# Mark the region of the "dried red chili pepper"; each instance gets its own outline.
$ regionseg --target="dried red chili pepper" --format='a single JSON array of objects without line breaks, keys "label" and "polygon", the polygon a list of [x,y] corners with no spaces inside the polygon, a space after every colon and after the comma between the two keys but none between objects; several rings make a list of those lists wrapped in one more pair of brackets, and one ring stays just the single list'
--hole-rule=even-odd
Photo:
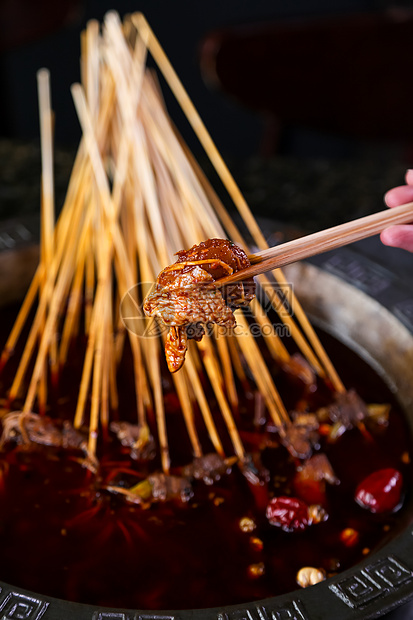
[{"label": "dried red chili pepper", "polygon": [[299,531],[305,530],[309,526],[308,507],[304,502],[296,498],[292,497],[281,496],[273,498],[267,506],[266,515],[270,524],[280,527],[286,532]]},{"label": "dried red chili pepper", "polygon": [[401,473],[397,470],[392,468],[386,468],[374,472],[365,478],[359,485],[356,490],[355,499],[359,505],[375,513],[389,512],[394,510],[400,503],[403,480]]}]

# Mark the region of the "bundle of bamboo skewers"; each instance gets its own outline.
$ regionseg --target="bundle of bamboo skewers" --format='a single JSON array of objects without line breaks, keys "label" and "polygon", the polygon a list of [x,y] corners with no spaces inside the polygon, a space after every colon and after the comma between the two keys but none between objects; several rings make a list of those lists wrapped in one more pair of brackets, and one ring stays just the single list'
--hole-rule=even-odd
[{"label": "bundle of bamboo skewers", "polygon": [[[187,117],[244,222],[254,246],[263,251],[268,245],[231,175],[146,20],[140,13],[129,16],[122,22],[113,11],[106,16],[102,29],[96,21],[90,22],[82,38],[82,83],[72,86],[72,94],[83,133],[60,218],[54,223],[52,117],[48,71],[39,71],[39,94],[42,153],[42,207],[41,256],[39,265],[0,360],[3,368],[29,323],[29,331],[9,395],[10,407],[22,398],[19,420],[23,426],[26,416],[47,411],[49,388],[67,362],[71,344],[84,328],[87,340],[73,426],[89,426],[88,454],[95,457],[99,432],[108,430],[112,412],[118,409],[117,371],[128,339],[133,361],[139,446],[144,446],[149,439],[148,411],[154,412],[163,471],[169,473],[168,420],[162,385],[162,338],[144,337],[151,332],[150,320],[140,311],[144,295],[160,270],[173,261],[174,253],[210,237],[229,238],[249,252],[247,243],[168,117],[156,77],[146,64],[148,52],[152,56]],[[225,457],[224,448],[200,376],[200,369],[208,378],[237,457],[242,460],[246,454],[233,416],[239,405],[235,379],[254,383],[281,435],[292,424],[258,344],[242,311],[236,313],[241,332],[223,338],[216,332],[191,347],[184,367],[172,377],[194,457],[202,456],[203,448],[194,419],[194,410],[199,411],[216,453]],[[339,393],[346,390],[280,269],[257,278],[266,296],[312,369]],[[254,322],[261,326],[268,355],[286,366],[290,363],[290,354],[257,298],[250,304]]]}]

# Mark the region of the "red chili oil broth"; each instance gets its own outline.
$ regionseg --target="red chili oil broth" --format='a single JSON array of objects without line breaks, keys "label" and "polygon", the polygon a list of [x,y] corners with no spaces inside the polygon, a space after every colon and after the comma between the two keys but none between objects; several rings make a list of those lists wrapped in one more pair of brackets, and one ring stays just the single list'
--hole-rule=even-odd
[{"label": "red chili oil broth", "polygon": [[[8,446],[0,456],[0,580],[40,593],[77,602],[114,607],[148,609],[188,609],[236,604],[277,595],[296,589],[296,572],[305,565],[321,568],[329,575],[351,567],[397,531],[408,516],[403,508],[393,514],[372,514],[354,502],[354,492],[361,479],[373,471],[392,466],[402,473],[406,490],[412,482],[412,468],[404,455],[411,452],[410,432],[390,389],[367,364],[333,337],[320,334],[347,387],[354,387],[366,402],[389,402],[392,406],[388,425],[369,430],[370,437],[356,429],[349,430],[334,443],[321,439],[320,451],[326,453],[341,484],[326,486],[325,506],[329,519],[302,532],[286,532],[269,524],[264,513],[270,495],[294,495],[293,479],[297,462],[282,445],[263,449],[261,458],[270,475],[269,495],[263,488],[250,485],[237,467],[211,486],[193,480],[194,497],[186,504],[177,500],[155,503],[146,509],[99,489],[103,480],[132,486],[160,465],[158,459],[148,465],[138,463],[113,439],[100,446],[101,466],[96,476],[80,464],[78,452],[43,446]],[[170,376],[166,371],[163,375],[171,456],[177,473],[179,466],[191,460],[189,444]],[[252,423],[255,394],[239,385],[240,405],[234,417],[247,450],[256,450],[265,436],[265,425]],[[69,378],[80,374],[82,354],[78,352],[71,360],[53,397],[53,408],[48,415],[73,419],[77,395]],[[135,421],[132,367],[127,352],[121,374],[119,418]],[[273,366],[272,371],[284,401],[291,407],[303,397],[304,387]],[[314,393],[306,396],[314,407],[328,403],[332,395],[320,381]],[[358,543],[350,547],[343,543],[339,535],[345,528],[352,528],[359,533]],[[241,531],[240,520],[246,517],[253,519],[257,527],[251,532]],[[212,409],[217,409],[214,397],[205,377],[201,377]],[[227,449],[229,445],[227,434],[217,414],[217,423]],[[264,574],[254,577],[250,567],[264,565]],[[7,335],[7,316],[3,314],[2,339]],[[206,452],[211,448],[203,431],[201,437]],[[0,388],[4,392],[9,371],[4,374]],[[255,540],[262,540],[262,550]]]}]

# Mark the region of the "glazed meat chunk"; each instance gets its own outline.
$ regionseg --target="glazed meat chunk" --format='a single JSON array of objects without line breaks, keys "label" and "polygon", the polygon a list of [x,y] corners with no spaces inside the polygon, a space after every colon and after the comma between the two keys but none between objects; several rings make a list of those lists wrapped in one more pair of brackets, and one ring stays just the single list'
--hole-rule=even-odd
[{"label": "glazed meat chunk", "polygon": [[204,326],[212,323],[232,328],[236,323],[232,310],[249,304],[255,293],[255,285],[252,279],[218,288],[213,282],[218,279],[248,267],[250,263],[244,251],[229,240],[221,239],[210,239],[188,249],[177,252],[178,260],[163,270],[158,276],[154,291],[146,297],[144,304],[145,315],[159,317],[169,328],[165,346],[165,353],[169,371],[174,372],[180,369],[184,362],[188,339],[192,338],[199,341],[205,333]]}]

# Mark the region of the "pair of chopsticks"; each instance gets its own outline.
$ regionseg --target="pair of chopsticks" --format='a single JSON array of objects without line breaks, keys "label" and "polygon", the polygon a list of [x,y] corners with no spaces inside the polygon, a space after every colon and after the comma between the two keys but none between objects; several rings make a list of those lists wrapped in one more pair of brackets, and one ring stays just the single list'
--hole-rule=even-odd
[{"label": "pair of chopsticks", "polygon": [[413,202],[373,214],[327,229],[275,246],[248,256],[251,263],[249,267],[217,280],[216,285],[220,287],[227,284],[249,278],[315,255],[332,250],[380,233],[385,229],[393,225],[413,223]]}]

